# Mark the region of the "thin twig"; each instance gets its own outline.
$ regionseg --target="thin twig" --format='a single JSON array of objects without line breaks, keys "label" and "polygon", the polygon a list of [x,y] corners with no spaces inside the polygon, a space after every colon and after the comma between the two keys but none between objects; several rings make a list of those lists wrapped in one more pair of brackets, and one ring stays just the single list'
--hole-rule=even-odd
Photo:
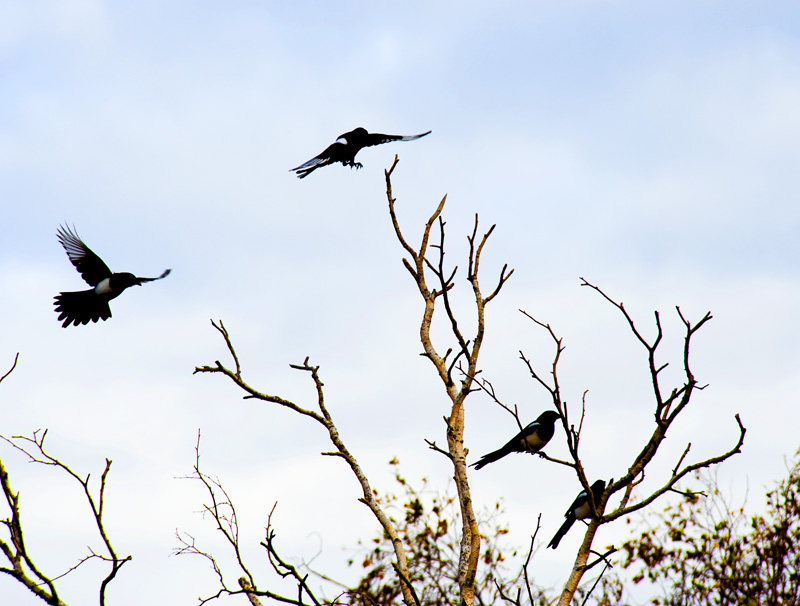
[{"label": "thin twig", "polygon": [[19,357],[19,351],[15,356],[14,361],[11,367],[5,374],[0,377],[0,382],[1,382],[7,377],[11,374],[16,367]]}]

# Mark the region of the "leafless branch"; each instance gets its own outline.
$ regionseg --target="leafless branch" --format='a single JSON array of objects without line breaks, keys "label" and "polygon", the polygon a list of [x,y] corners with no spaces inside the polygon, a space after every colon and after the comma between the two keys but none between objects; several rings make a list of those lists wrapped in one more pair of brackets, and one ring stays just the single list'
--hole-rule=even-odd
[{"label": "leafless branch", "polygon": [[15,356],[14,361],[11,368],[3,375],[0,378],[0,382],[1,382],[9,376],[13,371],[16,367],[19,357],[19,351]]},{"label": "leafless branch", "polygon": [[[534,598],[531,589],[532,585],[528,575],[528,569],[534,550],[536,536],[537,536],[540,529],[541,513],[537,516],[537,523],[536,528],[531,538],[529,548],[526,559],[521,568],[521,574],[523,578],[526,591],[528,596],[528,600],[527,604],[534,605]],[[522,606],[521,596],[522,588],[517,589],[516,598],[512,598],[504,593],[499,583],[495,579],[495,585],[499,596],[502,600],[518,606]]]},{"label": "leafless branch", "polygon": [[[602,523],[614,520],[645,507],[667,492],[674,491],[673,487],[685,476],[697,470],[714,466],[741,452],[741,447],[744,441],[746,430],[741,421],[740,417],[737,413],[735,417],[739,430],[739,434],[737,442],[730,450],[718,456],[713,457],[685,466],[677,471],[673,470],[672,474],[664,484],[649,495],[633,505],[618,508],[612,512],[601,517]],[[619,482],[613,486],[619,486]]]},{"label": "leafless branch", "polygon": [[463,353],[468,359],[469,353],[467,347],[467,343],[459,330],[458,323],[452,310],[448,293],[453,285],[452,281],[457,271],[457,266],[446,279],[443,265],[445,252],[444,250],[445,232],[445,223],[440,215],[438,219],[440,230],[440,244],[436,247],[439,251],[439,258],[438,269],[430,265],[435,275],[439,278],[443,300],[446,312],[451,324],[451,328],[460,348],[460,354]]},{"label": "leafless branch", "polygon": [[7,472],[0,459],[0,480],[5,498],[11,512],[11,517],[0,521],[8,529],[10,536],[10,544],[0,539],[0,548],[12,567],[0,567],[0,571],[15,578],[48,604],[59,605],[63,604],[57,593],[54,581],[65,576],[90,559],[98,559],[112,565],[108,575],[101,580],[99,591],[99,605],[104,606],[107,586],[115,577],[121,567],[133,557],[118,557],[104,527],[103,514],[106,482],[112,462],[109,458],[101,475],[99,487],[96,495],[92,493],[89,474],[84,479],[79,476],[68,466],[45,450],[44,443],[48,430],[41,432],[37,430],[32,437],[22,436],[14,436],[10,439],[0,435],[5,442],[24,454],[33,462],[59,468],[80,483],[94,519],[96,527],[104,545],[105,554],[97,553],[90,548],[90,554],[84,557],[62,574],[51,577],[46,575],[37,568],[25,544],[21,518],[19,493],[13,492]]},{"label": "leafless branch", "polygon": [[606,558],[610,555],[617,551],[614,547],[602,555],[598,554],[598,559],[586,566],[586,571],[587,571],[600,561],[605,562],[605,566],[594,582],[592,586],[585,596],[580,606],[585,606],[587,603],[589,598],[607,570],[612,566],[611,562]]},{"label": "leafless branch", "polygon": [[[479,374],[478,359],[485,331],[485,305],[494,298],[513,271],[506,273],[507,265],[501,272],[498,285],[489,297],[482,296],[479,280],[480,259],[483,249],[495,226],[486,231],[478,243],[479,218],[476,213],[472,235],[466,236],[469,244],[467,278],[473,290],[476,316],[474,337],[468,341],[464,336],[460,324],[452,307],[449,292],[453,286],[454,270],[447,274],[444,265],[445,222],[441,217],[446,195],[426,224],[419,249],[413,249],[402,234],[396,212],[396,200],[392,194],[391,176],[397,164],[397,156],[392,167],[385,172],[389,212],[398,241],[414,262],[404,261],[426,305],[420,323],[420,339],[425,357],[431,361],[443,383],[451,404],[450,414],[447,420],[447,440],[449,456],[454,468],[454,477],[461,509],[462,537],[460,549],[458,581],[463,602],[470,606],[474,600],[474,582],[478,562],[481,540],[472,504],[466,469],[466,450],[463,443],[464,417],[464,402],[467,396],[475,390],[473,386],[474,378]],[[431,336],[431,325],[438,295],[442,297],[445,311],[455,345],[447,349],[448,353],[443,357],[438,353]],[[431,247],[438,249],[438,259],[432,261],[427,258],[427,245],[432,224],[439,219],[439,244]],[[452,370],[463,355],[463,377],[457,384],[452,378]],[[427,284],[426,271],[431,271],[440,289],[432,291]],[[448,366],[446,359],[453,348],[459,352]]]},{"label": "leafless branch", "polygon": [[514,269],[511,269],[506,275],[506,271],[508,267],[506,263],[502,268],[498,283],[495,289],[489,296],[484,299],[484,304],[487,304],[496,297],[499,293],[502,287],[505,283],[511,276],[514,272]]},{"label": "leafless branch", "polygon": [[267,543],[262,543],[267,549],[270,561],[277,572],[283,577],[291,574],[298,582],[298,597],[294,598],[258,589],[254,577],[245,563],[241,549],[238,518],[233,501],[219,480],[204,473],[200,468],[200,430],[195,448],[195,462],[191,475],[180,479],[199,480],[204,487],[208,500],[203,506],[204,513],[208,514],[230,547],[239,569],[244,575],[237,580],[240,589],[233,589],[228,586],[222,569],[213,555],[197,546],[195,538],[187,533],[176,532],[176,537],[182,546],[174,551],[174,555],[197,555],[209,562],[217,577],[220,588],[214,595],[199,599],[201,605],[225,595],[245,594],[253,606],[260,604],[257,596],[264,596],[277,601],[300,606],[304,604],[304,593],[315,605],[319,606],[319,602],[305,582],[305,577],[301,577],[293,567],[284,563],[275,549],[273,544],[274,532],[271,527],[271,520],[275,505],[268,516],[267,535]]},{"label": "leafless branch", "polygon": [[[496,394],[494,387],[487,379],[473,376],[471,378],[481,391],[485,393],[498,405],[514,417],[520,431],[523,431],[523,426],[519,416],[518,406],[515,404],[512,411],[511,407],[503,403]],[[467,375],[467,371],[459,365],[458,369],[462,374]]]},{"label": "leafless branch", "polygon": [[[319,412],[301,406],[284,398],[263,393],[250,386],[238,371],[232,371],[218,361],[212,366],[196,367],[195,373],[216,373],[225,375],[247,394],[246,397],[280,405],[312,419],[327,429],[329,439],[335,447],[335,452],[326,452],[321,454],[343,459],[356,477],[362,489],[362,497],[358,499],[368,507],[392,541],[398,566],[402,570],[407,571],[407,562],[404,547],[391,520],[380,507],[368,480],[356,459],[348,450],[342,439],[330,413],[326,407],[322,381],[319,375],[319,367],[310,365],[308,356],[301,364],[290,364],[291,368],[309,373],[315,387]],[[222,334],[232,357],[236,360],[235,351],[230,338],[221,323],[218,325],[212,321],[212,326]],[[409,605],[413,603],[413,595],[403,586],[404,600]],[[251,586],[256,586],[251,579]]]},{"label": "leafless branch", "polygon": [[541,322],[520,308],[520,312],[541,327],[545,328],[556,346],[556,349],[551,367],[550,373],[553,379],[553,384],[552,386],[539,376],[532,366],[530,362],[520,350],[520,357],[526,365],[532,377],[549,392],[557,409],[561,412],[561,400],[557,369],[561,354],[564,350],[561,338],[557,337],[552,327],[548,324]]},{"label": "leafless branch", "polygon": [[520,309],[519,311],[538,326],[545,329],[554,345],[555,349],[550,367],[551,383],[544,379],[535,369],[531,361],[520,351],[520,358],[526,366],[532,378],[549,393],[554,406],[561,416],[561,422],[565,431],[568,450],[570,454],[571,462],[554,459],[543,453],[540,453],[542,457],[572,468],[575,472],[584,490],[591,494],[590,483],[582,464],[579,453],[581,434],[585,417],[585,404],[586,390],[583,394],[581,404],[581,414],[577,430],[571,421],[569,409],[566,401],[562,400],[561,390],[559,382],[558,367],[562,354],[565,349],[562,338],[558,337],[552,325],[540,321],[524,310]]},{"label": "leafless branch", "polygon": [[452,455],[447,451],[441,448],[433,441],[425,439],[425,443],[429,446],[430,449],[440,453],[450,459],[452,458]]},{"label": "leafless branch", "polygon": [[541,450],[535,453],[535,454],[544,459],[548,461],[569,467],[575,469],[575,463],[552,457]]},{"label": "leafless branch", "polygon": [[420,601],[413,586],[406,575],[401,571],[393,561],[392,566],[393,568],[400,578],[402,582],[406,585],[411,592],[413,597],[414,603],[417,606],[421,606]]},{"label": "leafless branch", "polygon": [[531,537],[531,541],[528,554],[527,555],[526,560],[522,568],[523,575],[530,604],[533,604],[533,596],[531,590],[531,583],[528,574],[528,568],[532,555],[536,537],[540,529],[541,513],[539,513],[537,517],[537,524],[534,533]]},{"label": "leafless branch", "polygon": [[585,570],[587,571],[594,567],[597,564],[603,560],[607,565],[608,568],[613,566],[608,559],[609,556],[615,553],[619,550],[613,546],[603,554],[602,554],[591,549],[590,553],[598,556],[596,560],[590,563],[586,563]]},{"label": "leafless branch", "polygon": [[[647,506],[666,492],[678,492],[675,485],[690,472],[721,463],[740,451],[746,431],[737,413],[735,419],[739,428],[739,436],[735,446],[725,453],[691,464],[684,463],[692,445],[688,445],[680,457],[671,474],[661,486],[639,501],[631,503],[633,488],[643,482],[646,467],[651,462],[673,421],[688,405],[695,389],[699,390],[705,387],[698,384],[690,366],[690,348],[693,335],[713,317],[708,312],[696,323],[691,323],[677,306],[677,313],[685,328],[682,357],[683,375],[682,383],[669,389],[663,387],[661,373],[669,364],[657,361],[659,347],[664,335],[660,314],[656,311],[654,315],[655,332],[653,337],[646,337],[622,303],[614,300],[598,287],[581,278],[581,284],[591,288],[620,311],[634,336],[647,351],[647,366],[652,384],[655,426],[652,433],[626,472],[617,482],[610,481],[597,504],[594,499],[578,453],[578,448],[586,410],[586,391],[581,401],[581,419],[576,430],[570,421],[567,403],[561,399],[557,368],[563,345],[551,327],[521,310],[524,315],[546,330],[557,347],[551,367],[552,383],[538,374],[529,360],[520,352],[521,358],[526,365],[533,379],[546,389],[560,414],[567,434],[568,448],[581,484],[588,493],[591,505],[597,515],[590,522],[572,572],[559,601],[560,606],[568,606],[585,570],[595,532],[599,526]],[[618,491],[624,491],[618,507],[607,513],[603,513],[609,498]]]}]

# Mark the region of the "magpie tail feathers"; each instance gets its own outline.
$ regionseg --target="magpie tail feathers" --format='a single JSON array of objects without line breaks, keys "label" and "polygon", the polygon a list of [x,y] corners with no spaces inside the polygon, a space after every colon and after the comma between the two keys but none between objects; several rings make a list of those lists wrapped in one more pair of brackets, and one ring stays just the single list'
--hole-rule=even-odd
[{"label": "magpie tail feathers", "polygon": [[477,462],[472,464],[472,465],[477,471],[488,464],[496,461],[502,458],[513,451],[508,448],[508,444],[503,447],[497,450],[482,456]]},{"label": "magpie tail feathers", "polygon": [[573,524],[576,519],[572,516],[568,516],[562,525],[558,530],[550,542],[547,546],[549,548],[556,549],[558,546],[561,540],[569,530]]},{"label": "magpie tail feathers", "polygon": [[71,324],[78,325],[96,322],[100,319],[105,321],[112,316],[107,299],[97,296],[94,290],[90,290],[71,292],[63,292],[55,297],[55,311],[59,313],[58,320],[63,322],[61,326],[65,328]]}]

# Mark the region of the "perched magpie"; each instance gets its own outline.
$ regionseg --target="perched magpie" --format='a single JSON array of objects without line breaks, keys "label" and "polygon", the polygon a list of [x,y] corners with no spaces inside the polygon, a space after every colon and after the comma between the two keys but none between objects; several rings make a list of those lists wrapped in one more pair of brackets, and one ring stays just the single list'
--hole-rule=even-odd
[{"label": "perched magpie", "polygon": [[112,315],[109,306],[109,301],[118,296],[128,287],[164,278],[172,271],[168,269],[157,278],[145,278],[137,277],[130,273],[113,273],[99,257],[82,242],[78,235],[67,227],[59,226],[57,236],[72,263],[85,281],[94,288],[85,291],[69,292],[61,292],[55,299],[56,310],[59,314],[58,321],[64,320],[62,326],[86,324],[90,321],[95,322],[102,318],[105,322]]},{"label": "perched magpie", "polygon": [[[586,490],[582,490],[574,501],[564,515],[566,519],[553,538],[547,546],[551,548],[556,549],[560,541],[572,526],[576,519],[586,519],[592,517],[592,511],[590,502]],[[605,480],[597,480],[591,486],[592,493],[596,507],[599,503],[600,498],[605,489],[606,485]]]},{"label": "perched magpie", "polygon": [[355,162],[355,157],[358,152],[365,147],[373,146],[393,141],[408,141],[417,139],[427,135],[430,131],[417,135],[411,136],[390,135],[374,133],[368,133],[364,128],[360,127],[339,136],[336,141],[325,149],[322,153],[301,165],[289,171],[296,171],[298,178],[302,179],[318,168],[339,162],[346,166],[354,167],[358,170],[364,166],[360,163]]},{"label": "perched magpie", "polygon": [[537,452],[547,444],[554,434],[554,422],[561,417],[556,411],[548,410],[543,413],[534,421],[529,424],[520,432],[500,449],[487,454],[480,458],[478,462],[472,464],[477,471],[489,463],[496,461],[513,452],[528,452],[533,453]]}]

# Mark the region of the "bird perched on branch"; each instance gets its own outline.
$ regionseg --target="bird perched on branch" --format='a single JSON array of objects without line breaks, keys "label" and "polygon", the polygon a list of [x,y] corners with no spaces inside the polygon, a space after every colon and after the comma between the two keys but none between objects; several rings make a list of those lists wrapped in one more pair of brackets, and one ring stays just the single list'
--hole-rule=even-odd
[{"label": "bird perched on branch", "polygon": [[119,295],[128,287],[164,278],[171,273],[170,269],[165,270],[158,278],[147,278],[137,277],[130,273],[113,273],[99,257],[81,241],[78,235],[67,227],[60,226],[57,235],[69,258],[87,284],[94,288],[88,290],[72,292],[62,292],[55,297],[55,311],[59,312],[58,321],[64,320],[62,326],[87,324],[91,321],[96,323],[99,319],[106,320],[112,316],[108,302]]},{"label": "bird perched on branch", "polygon": [[339,162],[346,166],[354,167],[358,170],[364,166],[360,163],[355,162],[355,157],[358,152],[365,147],[373,146],[393,141],[408,141],[418,139],[429,134],[431,131],[416,135],[410,136],[390,135],[374,133],[368,133],[364,128],[360,127],[338,136],[336,141],[325,149],[322,153],[301,165],[289,171],[296,171],[298,178],[302,179],[318,168]]},{"label": "bird perched on branch", "polygon": [[513,452],[524,452],[535,453],[539,451],[547,444],[554,434],[554,422],[561,417],[556,411],[548,410],[543,413],[534,421],[529,424],[501,448],[485,455],[473,464],[476,470],[480,469],[489,463],[496,461]]},{"label": "bird perched on branch", "polygon": [[[556,549],[560,541],[572,526],[576,519],[586,519],[592,516],[592,510],[587,491],[584,489],[579,494],[564,515],[566,519],[553,538],[547,546],[551,548]],[[591,486],[592,493],[595,506],[597,506],[606,486],[605,480],[597,480]]]}]

